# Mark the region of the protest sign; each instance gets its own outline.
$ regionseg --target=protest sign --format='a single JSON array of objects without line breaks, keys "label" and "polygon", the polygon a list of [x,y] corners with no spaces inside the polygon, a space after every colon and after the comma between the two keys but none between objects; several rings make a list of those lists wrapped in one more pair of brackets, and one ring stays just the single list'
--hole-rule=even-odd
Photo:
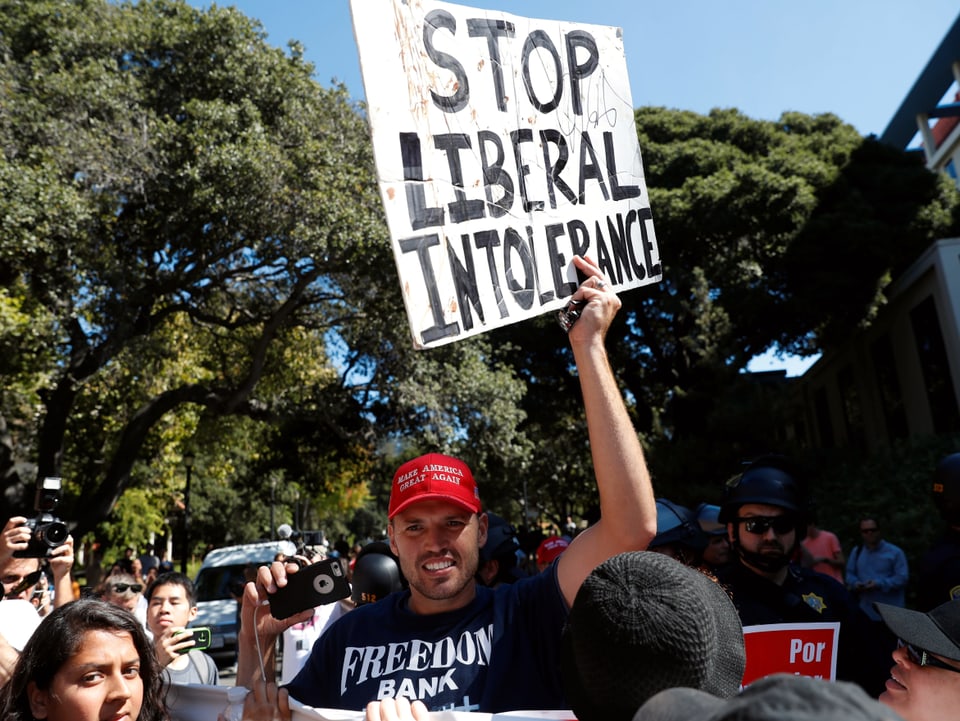
[{"label": "protest sign", "polygon": [[746,668],[742,684],[745,686],[760,678],[776,673],[786,673],[836,681],[836,670],[840,623],[836,622],[803,624],[774,624],[747,626],[743,628],[746,651]]},{"label": "protest sign", "polygon": [[[213,721],[224,709],[227,703],[227,687],[189,684],[173,684],[168,688],[166,700],[171,721]],[[430,713],[431,721],[577,721],[571,710],[525,710],[495,714],[460,711],[436,711]],[[365,711],[318,708],[309,707],[290,697],[291,721],[365,721]]]},{"label": "protest sign", "polygon": [[359,53],[379,182],[414,345],[419,348],[441,345],[562,307],[579,284],[571,259],[575,254],[592,256],[617,291],[659,281],[661,264],[643,172],[620,28],[539,20],[429,0],[351,0],[351,12]]}]

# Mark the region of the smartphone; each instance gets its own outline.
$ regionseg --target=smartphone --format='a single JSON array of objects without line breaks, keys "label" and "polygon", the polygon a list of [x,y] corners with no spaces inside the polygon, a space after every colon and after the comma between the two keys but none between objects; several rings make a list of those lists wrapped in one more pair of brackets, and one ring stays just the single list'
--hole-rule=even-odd
[{"label": "smartphone", "polygon": [[[195,645],[181,649],[176,653],[184,654],[194,650],[205,650],[210,647],[212,639],[211,629],[208,627],[193,627],[186,629],[192,632],[192,639]],[[182,631],[176,634],[182,633]]]},{"label": "smartphone", "polygon": [[288,618],[310,608],[335,602],[350,595],[351,589],[346,579],[343,567],[338,559],[325,559],[316,563],[311,564],[288,576],[286,585],[269,597],[271,615],[278,619]]}]

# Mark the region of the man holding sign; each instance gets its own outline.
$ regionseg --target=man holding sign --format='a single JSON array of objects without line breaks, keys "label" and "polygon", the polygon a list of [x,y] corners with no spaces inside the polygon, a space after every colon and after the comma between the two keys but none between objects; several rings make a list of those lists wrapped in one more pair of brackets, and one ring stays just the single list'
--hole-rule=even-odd
[{"label": "man holding sign", "polygon": [[[411,588],[345,615],[316,642],[306,666],[287,688],[292,697],[310,706],[361,710],[369,702],[396,697],[421,698],[430,710],[495,711],[566,708],[559,666],[562,628],[581,584],[595,567],[620,552],[644,549],[656,533],[656,506],[642,450],[610,367],[603,338],[621,304],[592,261],[575,256],[576,268],[588,278],[573,295],[581,310],[568,335],[578,369],[601,508],[601,520],[577,536],[558,559],[541,574],[493,589],[479,586],[475,580],[480,549],[486,541],[488,519],[481,505],[478,485],[463,460],[431,453],[403,464],[394,476],[389,507],[388,538]],[[246,585],[239,641],[238,684],[252,687],[259,667],[272,679],[274,643],[284,628],[308,618],[313,610],[279,621],[263,608],[297,569],[278,562],[260,569],[257,584]]]},{"label": "man holding sign", "polygon": [[747,649],[747,667],[744,684],[775,672],[781,672],[857,682],[874,697],[881,691],[886,675],[882,660],[885,655],[869,632],[869,622],[845,587],[833,578],[790,563],[804,533],[809,505],[805,483],[798,467],[783,456],[767,456],[757,459],[726,485],[718,521],[725,523],[735,558],[729,567],[717,572],[719,580],[730,590],[742,622]]}]

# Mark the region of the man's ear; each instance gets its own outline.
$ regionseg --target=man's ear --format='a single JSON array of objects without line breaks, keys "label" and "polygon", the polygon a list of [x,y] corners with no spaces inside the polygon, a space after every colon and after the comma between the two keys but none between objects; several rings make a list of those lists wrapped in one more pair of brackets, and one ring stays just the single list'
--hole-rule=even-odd
[{"label": "man's ear", "polygon": [[27,696],[33,718],[36,719],[45,719],[48,715],[47,706],[49,698],[49,692],[38,688],[35,682],[32,681],[27,683]]},{"label": "man's ear", "polygon": [[191,621],[195,620],[198,614],[198,608],[197,606],[193,606],[190,610],[188,618],[188,622]]},{"label": "man's ear", "polygon": [[488,515],[485,513],[479,513],[478,518],[479,529],[478,536],[478,545],[481,549],[485,544],[487,540],[489,521]]},{"label": "man's ear", "polygon": [[393,523],[389,522],[387,528],[387,530],[389,545],[392,553],[399,558],[399,551],[395,541],[395,536]]}]

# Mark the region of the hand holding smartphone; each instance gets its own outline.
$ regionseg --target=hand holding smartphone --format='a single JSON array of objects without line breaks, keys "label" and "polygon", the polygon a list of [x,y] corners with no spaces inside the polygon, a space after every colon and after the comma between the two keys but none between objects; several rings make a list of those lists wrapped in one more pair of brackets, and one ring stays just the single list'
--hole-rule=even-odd
[{"label": "hand holding smartphone", "polygon": [[193,627],[174,633],[174,637],[178,636],[188,630],[192,634],[189,640],[193,640],[194,645],[175,650],[179,654],[184,654],[194,650],[205,650],[210,647],[212,636],[210,627]]},{"label": "hand holding smartphone", "polygon": [[277,619],[286,619],[307,609],[337,601],[350,595],[350,589],[342,565],[338,559],[326,559],[307,566],[295,573],[289,574],[287,578],[287,585],[277,590],[269,599],[271,615]]}]

